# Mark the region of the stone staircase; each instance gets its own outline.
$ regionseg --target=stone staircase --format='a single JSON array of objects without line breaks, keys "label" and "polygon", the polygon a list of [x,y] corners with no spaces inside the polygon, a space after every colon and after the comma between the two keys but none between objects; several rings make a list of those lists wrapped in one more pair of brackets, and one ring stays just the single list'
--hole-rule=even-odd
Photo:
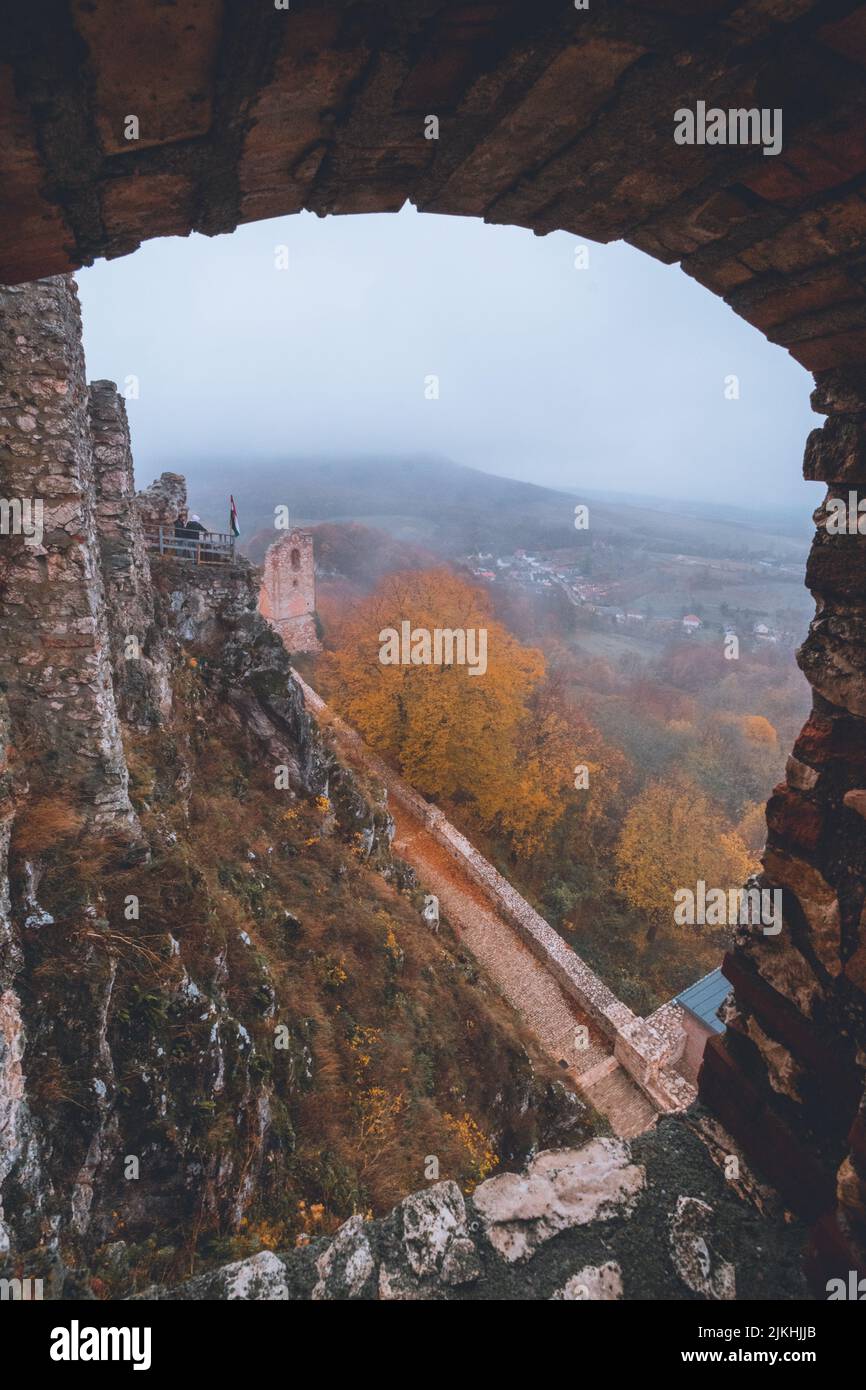
[{"label": "stone staircase", "polygon": [[398,854],[412,864],[425,886],[435,893],[454,930],[485,971],[501,995],[507,1000],[569,1082],[607,1118],[615,1134],[631,1138],[654,1124],[658,1112],[613,1057],[611,1045],[594,1024],[564,992],[556,980],[486,899],[480,888],[463,875],[447,851],[405,809],[395,808],[396,831],[393,847]]},{"label": "stone staircase", "polygon": [[423,885],[436,895],[455,932],[567,1080],[607,1119],[617,1136],[634,1137],[654,1125],[658,1114],[685,1110],[695,1098],[695,1089],[675,1068],[685,1037],[675,1017],[662,1008],[649,1020],[639,1019],[629,1010],[515,890],[442,815],[396,775],[295,671],[306,703],[346,764],[385,783],[395,824],[394,850],[415,868]]}]

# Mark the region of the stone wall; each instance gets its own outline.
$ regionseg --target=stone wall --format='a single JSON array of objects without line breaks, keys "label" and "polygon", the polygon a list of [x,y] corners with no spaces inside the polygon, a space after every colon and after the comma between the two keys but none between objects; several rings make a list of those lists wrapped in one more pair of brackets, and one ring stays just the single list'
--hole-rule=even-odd
[{"label": "stone wall", "polygon": [[383,783],[392,799],[418,819],[438,843],[443,846],[468,878],[475,882],[583,1012],[594,1021],[611,1044],[615,1057],[660,1110],[673,1111],[687,1107],[694,1098],[694,1091],[672,1067],[683,1051],[682,1028],[657,1028],[652,1021],[636,1017],[536,911],[444,815],[410,787],[367,747],[359,735],[331,712],[320,696],[296,674],[307,704],[318,716],[326,717],[344,743],[348,743],[367,769]]},{"label": "stone wall", "polygon": [[315,620],[315,573],[313,539],[310,533],[295,529],[270,546],[266,554],[259,601],[259,611],[280,636],[289,652],[309,652],[321,650]]},{"label": "stone wall", "polygon": [[33,1188],[38,1161],[32,1141],[31,1121],[26,1100],[22,1062],[25,1038],[21,1014],[21,1001],[16,988],[16,979],[21,966],[20,944],[13,927],[8,871],[10,839],[18,792],[10,766],[11,728],[5,698],[0,695],[0,1260],[11,1245],[11,1233],[5,1219],[2,1196],[4,1182],[13,1169],[19,1170],[21,1181]]},{"label": "stone wall", "polygon": [[810,434],[805,453],[804,476],[827,483],[827,497],[815,513],[817,528],[807,568],[807,584],[816,598],[816,614],[798,657],[814,691],[813,710],[788,759],[785,781],[774,790],[767,808],[768,836],[761,884],[783,889],[784,929],[777,938],[763,936],[758,929],[741,929],[723,968],[735,991],[727,1007],[727,1033],[707,1045],[700,1092],[794,1206],[815,1221],[813,1267],[819,1285],[823,1270],[844,1256],[850,1268],[866,1269],[866,1126],[862,1104],[866,1045],[866,690],[866,536],[827,531],[827,500],[866,489],[866,372],[834,370],[818,374],[812,405],[829,416],[824,426]]},{"label": "stone wall", "polygon": [[105,597],[96,530],[95,484],[77,290],[71,277],[59,277],[0,292],[0,496],[42,515],[41,526],[31,534],[0,535],[0,579],[3,588],[4,640],[0,649],[0,684],[6,690],[15,743],[28,750],[30,766],[39,766],[44,782],[42,794],[61,794],[99,825],[136,836],[112,681]]}]

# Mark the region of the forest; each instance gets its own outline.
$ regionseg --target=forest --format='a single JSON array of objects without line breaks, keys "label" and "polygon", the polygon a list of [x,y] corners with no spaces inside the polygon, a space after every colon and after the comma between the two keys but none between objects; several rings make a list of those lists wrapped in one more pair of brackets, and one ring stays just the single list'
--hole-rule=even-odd
[{"label": "forest", "polygon": [[[702,640],[674,632],[643,656],[627,650],[612,660],[593,653],[591,621],[562,602],[560,594],[478,582],[463,566],[438,563],[430,553],[380,535],[374,545],[367,527],[328,524],[313,528],[321,570],[318,606],[325,651],[298,661],[314,685],[406,779],[447,814],[632,1008],[644,1015],[719,964],[730,937],[726,926],[676,924],[674,894],[700,881],[727,890],[741,886],[760,865],[766,796],[784,772],[782,749],[790,745],[806,715],[806,686],[786,645],[747,645],[735,661],[726,659],[721,637]],[[482,680],[460,664],[381,664],[378,634],[409,619],[417,628],[486,628],[489,665]]]}]

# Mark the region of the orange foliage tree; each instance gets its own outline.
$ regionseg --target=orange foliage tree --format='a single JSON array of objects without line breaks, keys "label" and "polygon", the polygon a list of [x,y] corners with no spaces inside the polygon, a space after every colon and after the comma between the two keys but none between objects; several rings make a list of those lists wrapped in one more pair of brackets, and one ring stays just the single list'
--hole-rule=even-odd
[{"label": "orange foliage tree", "polygon": [[[339,617],[328,634],[328,649],[319,668],[325,689],[347,719],[423,793],[433,798],[466,801],[482,827],[503,831],[522,854],[531,855],[563,813],[576,753],[575,740],[560,712],[535,702],[545,675],[544,657],[538,650],[523,646],[491,615],[486,594],[446,568],[388,575],[370,596]],[[386,629],[400,630],[405,621],[415,630],[486,630],[487,669],[474,675],[468,663],[385,664],[379,659]]]},{"label": "orange foliage tree", "polygon": [[649,782],[631,808],[625,820],[616,853],[618,872],[616,888],[632,905],[647,914],[650,924],[648,939],[653,941],[662,924],[673,921],[674,894],[678,888],[694,888],[699,878],[709,886],[726,889],[740,887],[755,864],[740,835],[695,786],[684,779],[670,780],[661,779]]},{"label": "orange foliage tree", "polygon": [[772,724],[764,715],[748,715],[743,717],[742,722],[743,731],[746,737],[754,742],[775,747],[778,740],[777,732]]}]

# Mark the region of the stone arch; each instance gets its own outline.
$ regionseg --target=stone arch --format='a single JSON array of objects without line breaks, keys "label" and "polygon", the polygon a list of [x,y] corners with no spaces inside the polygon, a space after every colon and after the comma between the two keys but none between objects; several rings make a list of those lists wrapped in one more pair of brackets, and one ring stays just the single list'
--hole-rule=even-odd
[{"label": "stone arch", "polygon": [[[814,406],[829,419],[807,441],[804,472],[840,496],[866,483],[866,13],[854,0],[807,0],[773,8],[758,0],[714,0],[703,6],[669,0],[579,10],[558,0],[497,0],[478,6],[423,0],[381,0],[362,6],[205,7],[183,0],[161,12],[161,44],[141,42],[148,16],[118,27],[107,0],[87,6],[24,7],[3,17],[0,174],[7,194],[0,217],[0,282],[17,283],[130,252],[146,237],[229,231],[241,222],[309,209],[319,214],[396,210],[409,198],[418,208],[606,241],[620,238],[691,275],[815,374]],[[817,1254],[866,1244],[866,1120],[859,1110],[866,1038],[866,538],[818,531],[806,575],[818,609],[799,659],[815,693],[813,710],[768,807],[768,880],[785,891],[792,906],[779,941],[746,933],[725,966],[736,992],[725,1041],[708,1050],[702,1094],[786,1194],[815,1218]],[[758,146],[676,145],[674,113],[703,103],[783,112],[782,153],[766,156]],[[129,142],[123,126],[131,101],[139,118],[139,139]]]}]

